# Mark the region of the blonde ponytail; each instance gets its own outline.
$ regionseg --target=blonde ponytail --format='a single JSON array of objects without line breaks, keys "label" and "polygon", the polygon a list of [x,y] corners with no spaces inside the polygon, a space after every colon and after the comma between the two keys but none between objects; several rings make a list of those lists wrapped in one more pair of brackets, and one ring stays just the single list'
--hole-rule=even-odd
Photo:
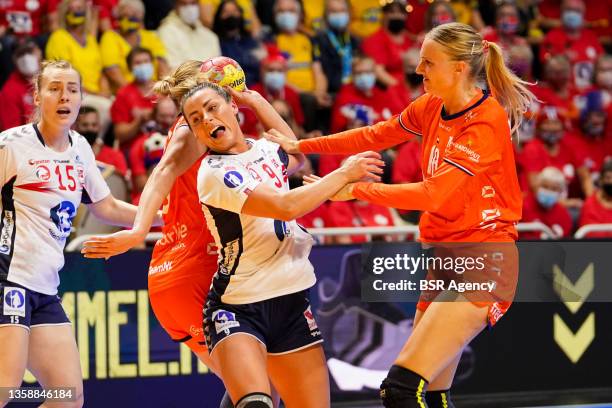
[{"label": "blonde ponytail", "polygon": [[438,26],[429,32],[425,38],[435,41],[443,47],[452,60],[466,62],[470,68],[470,75],[475,81],[484,71],[487,84],[492,94],[505,109],[510,119],[512,133],[516,132],[522,122],[524,114],[536,99],[526,86],[530,84],[516,76],[505,64],[501,48],[497,44],[483,40],[482,36],[471,26],[460,23],[451,23]]},{"label": "blonde ponytail", "polygon": [[169,75],[160,80],[154,85],[153,90],[154,93],[161,96],[169,96],[178,107],[183,97],[198,79],[202,62],[195,60],[188,60],[180,65]]}]

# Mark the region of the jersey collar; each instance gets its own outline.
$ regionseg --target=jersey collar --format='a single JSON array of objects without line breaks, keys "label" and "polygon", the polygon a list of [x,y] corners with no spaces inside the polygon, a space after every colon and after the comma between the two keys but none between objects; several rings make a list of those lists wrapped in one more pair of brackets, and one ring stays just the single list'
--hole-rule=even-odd
[{"label": "jersey collar", "polygon": [[488,90],[483,90],[483,94],[481,98],[473,104],[469,106],[465,109],[461,111],[451,115],[446,114],[444,106],[442,106],[441,115],[442,120],[449,121],[460,117],[481,104],[488,98],[489,94]]},{"label": "jersey collar", "polygon": [[[44,141],[44,139],[38,128],[36,123],[33,123],[32,125],[34,129],[36,135],[41,144],[45,147],[46,147],[46,145]],[[73,145],[71,133],[70,135],[70,131],[68,135],[70,146],[72,146]]]}]

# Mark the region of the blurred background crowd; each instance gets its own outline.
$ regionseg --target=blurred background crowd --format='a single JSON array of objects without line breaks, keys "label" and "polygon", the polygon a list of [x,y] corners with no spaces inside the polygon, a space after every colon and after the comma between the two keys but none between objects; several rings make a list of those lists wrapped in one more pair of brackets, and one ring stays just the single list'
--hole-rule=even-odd
[{"label": "blurred background crowd", "polygon": [[[612,7],[612,0],[478,0],[45,0],[0,0],[0,131],[29,122],[33,107],[31,79],[37,73],[42,59],[64,59],[70,61],[83,78],[84,101],[75,128],[87,138],[117,193],[137,204],[147,177],[160,159],[166,134],[176,118],[177,108],[170,100],[154,98],[151,92],[154,83],[187,59],[202,60],[222,54],[237,60],[245,70],[248,87],[263,94],[302,139],[372,124],[392,117],[423,93],[421,78],[415,71],[424,34],[433,27],[455,21],[471,24],[487,39],[501,45],[512,71],[529,82],[539,101],[530,109],[515,141],[516,163],[524,195],[523,222],[539,221],[551,228],[557,238],[568,238],[583,224],[612,223]],[[300,220],[307,227],[388,226],[418,222],[418,214],[357,201],[328,203]],[[401,183],[421,181],[419,141],[411,141],[382,153],[387,164],[383,182]],[[339,156],[310,156],[305,168],[291,179],[291,186],[301,185],[301,174],[313,172],[323,176],[338,167],[345,157]],[[263,129],[251,111],[242,108],[239,115],[244,133],[258,138]],[[356,236],[327,240],[336,243],[362,242],[366,237]],[[540,233],[523,233],[521,238],[540,239]],[[612,232],[598,232],[587,237],[612,237]]]}]

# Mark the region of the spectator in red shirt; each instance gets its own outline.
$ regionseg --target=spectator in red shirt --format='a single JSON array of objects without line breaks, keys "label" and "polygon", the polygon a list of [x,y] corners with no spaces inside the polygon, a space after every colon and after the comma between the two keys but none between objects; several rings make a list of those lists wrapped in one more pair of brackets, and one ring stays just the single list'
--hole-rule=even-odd
[{"label": "spectator in red shirt", "polygon": [[[550,227],[557,236],[554,238],[564,238],[569,237],[572,231],[572,221],[570,213],[561,203],[561,199],[566,192],[566,185],[565,176],[560,170],[555,167],[546,167],[538,174],[537,179],[535,193],[529,193],[524,201],[522,222],[534,222],[538,221]],[[520,239],[538,239],[545,238],[538,232],[524,232],[520,234]]]},{"label": "spectator in red shirt", "polygon": [[[569,120],[577,118],[579,113],[574,103],[574,97],[578,94],[570,81],[571,75],[571,66],[569,60],[563,54],[549,58],[545,63],[544,68],[544,82],[538,83],[530,87],[531,90],[543,106],[554,106],[559,112],[560,116]],[[538,115],[541,106],[539,105],[532,107],[532,113]],[[571,126],[571,123],[565,123],[566,126]]]},{"label": "spectator in red shirt", "polygon": [[17,47],[13,54],[14,65],[18,68],[11,75],[0,91],[0,99],[2,102],[2,107],[0,110],[0,131],[21,125],[26,124],[29,120],[33,110],[32,77],[39,72],[42,52],[34,42],[30,41],[26,41]]},{"label": "spectator in red shirt", "polygon": [[[612,26],[609,21],[612,21],[612,0],[601,0],[599,1],[589,1],[584,17],[585,21],[585,27],[593,30],[596,34],[602,44],[609,44],[612,31]],[[559,0],[539,0],[537,5],[540,16],[540,25],[544,28],[555,28],[561,26],[561,10],[559,6]]]},{"label": "spectator in red shirt", "polygon": [[578,143],[577,149],[581,151],[587,168],[596,175],[606,159],[612,156],[612,134],[606,132],[611,128],[605,124],[609,121],[608,113],[603,107],[603,94],[598,91],[594,91],[587,94],[584,101],[584,107],[581,113],[577,132],[579,136],[577,139]]},{"label": "spectator in red shirt", "polygon": [[391,92],[396,94],[401,101],[403,106],[407,106],[410,101],[408,90],[405,79],[403,56],[412,46],[413,42],[406,28],[407,11],[405,5],[401,1],[393,0],[385,4],[382,8],[383,15],[381,28],[369,37],[365,39],[362,45],[363,52],[374,59],[376,63],[376,79]]},{"label": "spectator in red shirt", "polygon": [[99,114],[95,108],[88,106],[82,106],[74,126],[75,130],[87,139],[93,151],[97,161],[114,166],[116,172],[124,176],[127,174],[127,164],[124,155],[117,150],[105,145],[100,137],[101,124]]},{"label": "spectator in red shirt", "polygon": [[169,98],[160,98],[155,105],[152,118],[145,126],[146,130],[133,144],[130,149],[129,158],[131,173],[133,182],[132,195],[132,204],[138,204],[142,191],[151,172],[160,159],[163,152],[165,137],[176,119],[177,115],[177,108],[173,101]]},{"label": "spectator in red shirt", "polygon": [[350,107],[356,105],[367,107],[370,115],[369,122],[375,123],[381,120],[387,120],[394,114],[400,113],[405,107],[399,100],[394,100],[394,96],[392,92],[386,91],[376,86],[375,61],[368,57],[354,57],[352,71],[353,71],[352,82],[342,86],[336,98],[332,111],[331,132],[335,133],[346,129],[349,119],[355,118],[355,110]]},{"label": "spectator in red shirt", "polygon": [[287,61],[280,53],[272,51],[270,55],[261,62],[261,75],[262,83],[254,85],[252,89],[258,92],[269,101],[277,99],[283,99],[290,105],[296,121],[299,126],[304,126],[304,116],[300,100],[299,93],[294,89],[287,85],[286,79],[287,67]]},{"label": "spectator in red shirt", "polygon": [[9,1],[0,1],[0,37],[6,34],[22,38],[27,37],[37,37],[44,33],[50,33],[59,27],[57,13],[57,7],[61,0],[11,0]]},{"label": "spectator in red shirt", "polygon": [[411,10],[408,16],[406,23],[406,27],[410,34],[416,39],[419,34],[425,31],[425,16],[427,12],[431,6],[430,1],[426,0],[409,0],[407,7]]},{"label": "spectator in red shirt", "polygon": [[603,49],[595,33],[584,28],[584,20],[585,6],[583,0],[563,0],[561,8],[562,27],[553,29],[545,36],[540,49],[540,61],[544,62],[554,55],[566,55],[572,66],[573,85],[580,90],[588,88],[592,83],[595,60],[603,53]]},{"label": "spectator in red shirt", "polygon": [[[579,110],[584,110],[590,98],[597,98],[601,100],[601,108],[606,112],[607,118],[612,117],[612,55],[604,54],[598,60],[595,69],[595,83],[594,87],[584,92],[580,95],[574,98],[574,103]],[[612,137],[612,120],[607,120],[606,129],[606,137]]]},{"label": "spectator in red shirt", "polygon": [[526,39],[519,35],[520,23],[519,11],[516,5],[511,3],[502,3],[496,10],[495,30],[491,30],[484,38],[488,41],[494,42],[501,46],[504,50],[509,62],[509,67],[513,70],[515,74],[523,79],[527,80],[531,80],[531,68],[533,61],[533,53]]},{"label": "spectator in red shirt", "polygon": [[[418,139],[414,139],[401,145],[398,149],[393,160],[391,181],[395,184],[410,183],[422,181],[421,158],[421,144]],[[397,210],[402,219],[413,224],[418,224],[420,213],[419,211],[415,211]]]},{"label": "spectator in red shirt", "polygon": [[558,112],[554,108],[548,107],[541,112],[537,121],[536,139],[527,142],[517,161],[524,172],[521,176],[523,190],[530,188],[533,194],[537,193],[538,184],[537,175],[546,167],[552,166],[557,168],[565,175],[567,184],[569,188],[569,197],[573,199],[565,201],[566,206],[577,207],[581,205],[580,197],[591,195],[593,189],[589,171],[580,152],[576,147],[576,143],[572,136],[565,131]]},{"label": "spectator in red shirt", "polygon": [[150,50],[138,47],[134,47],[130,52],[127,57],[128,66],[135,78],[133,82],[119,89],[117,93],[116,98],[111,107],[111,118],[114,125],[114,130],[115,138],[119,141],[120,149],[127,153],[135,138],[141,133],[143,124],[151,119],[154,105],[154,97],[152,93],[154,68],[153,67],[153,57]]},{"label": "spectator in red shirt", "polygon": [[[579,224],[580,227],[591,224],[605,224],[612,223],[612,160],[608,160],[604,164],[601,169],[599,181],[600,188],[585,201],[581,214]],[[612,238],[612,231],[607,232],[593,232],[586,235],[586,238]]]}]

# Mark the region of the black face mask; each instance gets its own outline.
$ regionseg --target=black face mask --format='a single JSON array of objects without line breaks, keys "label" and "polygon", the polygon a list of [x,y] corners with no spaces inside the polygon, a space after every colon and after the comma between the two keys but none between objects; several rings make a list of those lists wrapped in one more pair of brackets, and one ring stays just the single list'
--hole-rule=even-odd
[{"label": "black face mask", "polygon": [[231,31],[242,28],[243,23],[242,18],[235,16],[231,16],[226,18],[221,19],[221,23],[223,28],[226,32]]},{"label": "black face mask", "polygon": [[388,21],[387,27],[390,32],[394,34],[398,34],[399,33],[405,28],[405,23],[406,25],[405,19],[393,18]]},{"label": "black face mask", "polygon": [[558,132],[549,132],[544,131],[540,132],[540,137],[543,142],[547,145],[551,146],[555,145],[559,142],[563,135],[562,133]]},{"label": "black face mask", "polygon": [[612,197],[612,183],[607,183],[602,185],[602,189],[606,196],[611,197]]},{"label": "black face mask", "polygon": [[97,132],[89,131],[87,132],[78,132],[84,137],[85,137],[88,142],[90,146],[93,145],[98,136],[98,134]]},{"label": "black face mask", "polygon": [[291,189],[293,189],[298,188],[303,186],[303,178],[301,177],[290,177],[288,181],[289,181],[290,190]]},{"label": "black face mask", "polygon": [[415,72],[411,73],[406,74],[406,79],[409,84],[414,87],[422,84],[423,78],[423,77]]}]

